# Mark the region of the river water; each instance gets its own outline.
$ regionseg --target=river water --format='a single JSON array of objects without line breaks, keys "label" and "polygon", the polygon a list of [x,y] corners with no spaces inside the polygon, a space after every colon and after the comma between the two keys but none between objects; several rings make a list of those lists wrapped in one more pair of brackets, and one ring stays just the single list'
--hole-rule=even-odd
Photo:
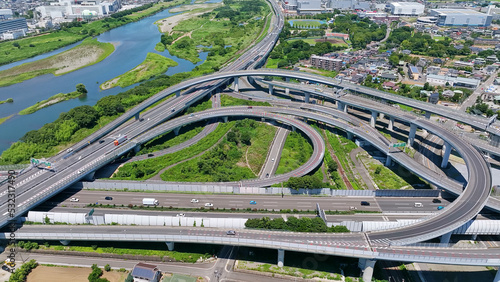
[{"label": "river water", "polygon": [[[186,60],[178,58],[169,54],[168,49],[161,53],[153,49],[160,40],[161,34],[154,22],[176,14],[166,10],[141,20],[119,27],[97,36],[98,41],[109,42],[115,44],[115,51],[104,60],[94,65],[57,77],[51,74],[41,76],[10,86],[0,88],[0,100],[14,98],[14,103],[0,104],[0,118],[13,115],[10,119],[0,125],[0,152],[2,152],[24,135],[28,131],[37,129],[47,123],[54,121],[62,112],[66,112],[77,106],[86,105],[94,105],[100,98],[110,95],[114,95],[136,86],[134,85],[124,88],[117,87],[106,90],[100,90],[98,85],[130,70],[139,64],[145,59],[148,52],[153,52],[172,59],[177,62],[178,66],[169,68],[166,74],[170,75],[191,70],[196,66],[204,62],[207,57],[207,52],[200,53],[201,62],[194,64]],[[16,114],[21,110],[34,104],[38,101],[44,100],[58,93],[66,93],[74,91],[77,83],[83,83],[88,91],[87,97],[83,99],[75,99],[59,103],[43,109],[29,115],[20,116]],[[34,61],[56,54],[77,45],[73,44],[55,51],[19,62],[0,67],[0,70],[8,69],[25,62]],[[212,2],[220,2],[221,0],[209,1]]]}]

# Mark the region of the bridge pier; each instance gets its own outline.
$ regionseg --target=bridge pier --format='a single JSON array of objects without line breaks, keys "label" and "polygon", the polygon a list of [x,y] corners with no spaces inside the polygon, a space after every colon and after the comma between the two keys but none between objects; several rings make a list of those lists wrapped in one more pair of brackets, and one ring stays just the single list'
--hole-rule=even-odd
[{"label": "bridge pier", "polygon": [[386,165],[387,167],[392,165],[392,159],[388,153],[386,159],[385,163],[385,167]]},{"label": "bridge pier", "polygon": [[273,85],[269,85],[269,95],[273,95],[273,91],[274,87]]},{"label": "bridge pier", "polygon": [[493,280],[493,282],[500,282],[500,267],[498,271],[497,269],[497,272]]},{"label": "bridge pier", "polygon": [[445,234],[440,237],[440,243],[443,244],[448,244],[450,241],[452,233],[452,231],[450,232]]},{"label": "bridge pier", "polygon": [[176,97],[179,97],[181,93],[181,91],[179,90],[175,92]]},{"label": "bridge pier", "polygon": [[492,134],[490,134],[490,140],[489,144],[492,146],[496,147],[500,147],[500,136]]},{"label": "bridge pier", "polygon": [[277,264],[280,268],[284,266],[284,249],[278,249],[278,260]]},{"label": "bridge pier", "polygon": [[252,76],[248,76],[250,77],[247,77],[247,79],[250,84],[254,84],[255,81],[253,77]]},{"label": "bridge pier", "polygon": [[167,247],[169,251],[173,251],[174,249],[174,242],[166,242]]},{"label": "bridge pier", "polygon": [[394,117],[390,117],[388,125],[388,130],[393,131],[394,123],[395,118]]},{"label": "bridge pier", "polygon": [[60,240],[60,243],[65,246],[69,245],[71,241],[69,240]]},{"label": "bridge pier", "polygon": [[446,142],[445,142],[443,146],[443,150],[444,152],[442,161],[441,166],[441,168],[446,168],[448,164],[449,158],[451,151],[452,148],[450,144]]},{"label": "bridge pier", "polygon": [[83,179],[83,180],[88,181],[90,182],[95,180],[95,172],[93,172],[95,171],[91,172],[85,175]]},{"label": "bridge pier", "polygon": [[371,113],[370,126],[374,128],[376,123],[376,121],[378,114],[376,111],[372,111]]},{"label": "bridge pier", "polygon": [[366,282],[371,282],[373,274],[374,268],[374,266],[376,262],[376,260],[372,259],[368,259],[360,258],[358,263],[358,267],[362,270],[363,275],[362,276],[363,281]]},{"label": "bridge pier", "polygon": [[411,123],[410,126],[410,130],[407,144],[411,147],[412,146],[413,146],[414,141],[416,133],[417,126],[416,125],[416,124]]},{"label": "bridge pier", "polygon": [[426,112],[425,114],[425,118],[428,119],[430,119],[431,115],[431,113],[430,112]]},{"label": "bridge pier", "polygon": [[134,150],[135,153],[137,153],[141,150],[141,146],[139,144],[135,146],[133,150]]},{"label": "bridge pier", "polygon": [[354,136],[354,134],[350,132],[347,132],[347,137],[349,140],[353,140]]},{"label": "bridge pier", "polygon": [[240,78],[236,77],[234,79],[234,85],[233,83],[234,87],[234,91],[236,92],[239,92],[239,79]]},{"label": "bridge pier", "polygon": [[177,137],[178,136],[180,131],[180,127],[178,127],[174,129],[174,133]]},{"label": "bridge pier", "polygon": [[309,103],[310,99],[310,93],[307,93],[306,91],[305,96],[305,103]]},{"label": "bridge pier", "polygon": [[[285,94],[288,95],[289,95],[289,88],[285,88]],[[290,82],[290,78],[286,77],[288,78],[285,78],[286,82],[289,83]]]},{"label": "bridge pier", "polygon": [[134,115],[135,119],[135,120],[139,120],[140,118],[140,113],[139,112]]},{"label": "bridge pier", "polygon": [[226,123],[228,122],[228,116],[224,116],[226,117],[222,117],[222,118],[225,124]]},{"label": "bridge pier", "polygon": [[477,239],[477,234],[473,234],[471,239],[472,241],[476,241]]}]

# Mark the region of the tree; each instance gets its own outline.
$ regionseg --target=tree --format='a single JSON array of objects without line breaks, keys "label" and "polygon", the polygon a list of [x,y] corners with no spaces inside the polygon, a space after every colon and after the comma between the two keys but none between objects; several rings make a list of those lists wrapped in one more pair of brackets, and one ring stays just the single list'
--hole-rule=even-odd
[{"label": "tree", "polygon": [[13,45],[15,47],[19,49],[20,49],[20,44],[18,42],[14,42]]},{"label": "tree", "polygon": [[375,170],[375,174],[377,174],[377,175],[381,173],[382,169],[382,166],[378,165],[380,166],[377,166]]},{"label": "tree", "polygon": [[80,83],[76,85],[76,91],[82,94],[86,94],[89,92],[86,89],[85,85],[81,83]]},{"label": "tree", "polygon": [[106,264],[104,268],[106,272],[109,272],[111,269],[110,265],[108,264]]},{"label": "tree", "polygon": [[81,106],[71,109],[68,113],[68,117],[70,117],[77,123],[80,128],[90,128],[94,126],[97,122],[99,118],[99,114],[96,109],[90,106],[86,105],[82,106]]}]

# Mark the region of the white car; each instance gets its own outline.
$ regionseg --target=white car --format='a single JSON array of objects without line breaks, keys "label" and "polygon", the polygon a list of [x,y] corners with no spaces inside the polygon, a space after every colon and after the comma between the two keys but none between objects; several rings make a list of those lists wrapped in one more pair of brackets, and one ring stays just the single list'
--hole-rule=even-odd
[{"label": "white car", "polygon": [[80,174],[84,172],[83,168],[82,170],[78,170],[78,172],[76,173]]},{"label": "white car", "polygon": [[79,202],[79,199],[74,197],[70,199],[70,202]]},{"label": "white car", "polygon": [[177,217],[183,217],[186,215],[184,213],[180,213],[175,216]]},{"label": "white car", "polygon": [[213,207],[213,203],[205,203],[205,207]]},{"label": "white car", "polygon": [[197,203],[200,201],[197,199],[193,199],[192,198],[191,203]]}]

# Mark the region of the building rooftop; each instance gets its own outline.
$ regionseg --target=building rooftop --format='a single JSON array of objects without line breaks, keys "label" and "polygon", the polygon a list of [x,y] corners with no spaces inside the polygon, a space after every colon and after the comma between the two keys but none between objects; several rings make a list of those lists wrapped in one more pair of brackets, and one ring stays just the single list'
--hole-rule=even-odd
[{"label": "building rooftop", "polygon": [[389,4],[396,6],[394,7],[398,6],[400,7],[409,6],[413,6],[415,5],[424,6],[424,5],[417,2],[392,2]]},{"label": "building rooftop", "polygon": [[434,11],[443,15],[487,15],[485,14],[474,10],[464,9],[432,9],[432,11]]}]

